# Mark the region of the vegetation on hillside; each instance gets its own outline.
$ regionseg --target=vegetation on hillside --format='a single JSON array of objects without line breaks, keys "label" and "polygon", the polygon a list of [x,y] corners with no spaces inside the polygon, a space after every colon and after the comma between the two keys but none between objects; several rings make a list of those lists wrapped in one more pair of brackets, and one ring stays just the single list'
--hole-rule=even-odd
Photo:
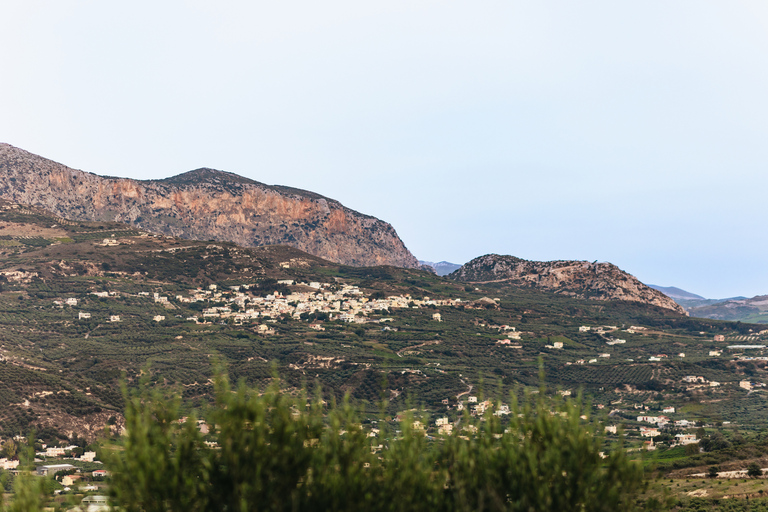
[{"label": "vegetation on hillside", "polygon": [[347,399],[326,405],[320,395],[282,393],[277,381],[264,391],[241,385],[234,391],[220,373],[216,383],[216,404],[204,418],[213,430],[207,435],[201,434],[194,414],[182,422],[180,397],[170,401],[145,383],[127,396],[125,413],[127,436],[109,452],[108,465],[113,474],[109,489],[116,503],[128,511],[173,510],[363,510],[380,511],[454,510],[461,511],[500,510],[541,511],[562,510],[603,511],[630,510],[641,479],[641,465],[628,459],[626,453],[617,445],[603,459],[603,441],[598,423],[587,423],[579,417],[585,412],[581,402],[552,401],[543,392],[515,407],[507,422],[489,413],[479,422],[466,415],[458,423],[454,434],[430,439],[410,417],[395,430],[382,418],[374,428],[364,426],[359,412]]},{"label": "vegetation on hillside", "polygon": [[[482,430],[494,422],[505,430],[510,426],[496,417],[478,424],[480,437],[462,433],[469,396],[522,397],[538,389],[540,363],[553,387],[539,397],[548,400],[559,392],[574,398],[581,390],[589,401],[585,412],[606,414],[611,425],[623,427],[632,450],[643,446],[638,415],[659,415],[669,406],[678,407],[671,420],[683,419],[704,430],[695,447],[675,446],[675,435],[684,431],[673,425],[659,429],[647,469],[676,478],[707,472],[711,466],[741,470],[768,454],[759,433],[768,423],[768,400],[760,385],[768,376],[762,350],[728,349],[729,345],[766,343],[768,338],[757,325],[685,317],[663,308],[623,301],[593,301],[500,283],[459,283],[422,271],[389,267],[360,268],[333,264],[284,246],[245,249],[232,244],[191,241],[143,234],[109,223],[74,223],[17,207],[0,213],[0,303],[0,436],[4,441],[34,432],[36,446],[92,443],[100,435],[115,436],[128,420],[122,412],[133,407],[118,390],[123,375],[130,391],[142,380],[159,391],[176,390],[180,397],[172,408],[166,435],[177,444],[186,435],[174,417],[197,410],[215,424],[227,423],[208,416],[209,407],[228,403],[214,385],[210,362],[218,358],[225,362],[233,379],[254,390],[274,385],[273,367],[280,373],[281,400],[294,405],[317,430],[300,434],[319,436],[346,453],[362,453],[351,424],[381,425],[379,437],[364,440],[382,447],[363,474],[374,474],[384,490],[387,472],[399,465],[397,447],[412,444],[426,456],[443,462],[425,472],[429,486],[449,478],[485,478],[493,486],[502,485],[481,471],[485,466],[502,472],[492,454],[522,455]],[[281,293],[295,308],[298,294],[314,290],[308,283],[320,283],[329,294],[353,286],[359,303],[403,296],[402,306],[375,310],[346,323],[324,311],[285,313],[245,321],[230,317],[202,318],[203,311],[214,306],[242,312],[230,287],[238,287],[249,304]],[[418,414],[427,437],[412,436],[390,421],[409,408],[447,419],[461,437],[439,440],[438,427]],[[218,479],[224,449],[214,451],[199,443],[214,439],[190,432],[191,453]],[[482,457],[478,471],[451,474],[464,466],[446,463],[459,453],[478,450]],[[313,412],[313,402],[298,399],[307,382],[318,383],[322,401],[343,405]],[[342,455],[310,449],[312,456],[301,471],[311,475]],[[182,300],[215,283],[219,292],[199,303]],[[461,494],[427,486],[447,508]],[[351,436],[334,437],[327,433],[333,417]],[[299,477],[301,492],[316,492],[317,480]],[[245,389],[238,409],[250,410],[254,392]],[[41,235],[28,239],[18,234],[32,225]],[[329,497],[337,483],[325,482]],[[155,293],[168,299],[165,303],[153,300]],[[740,381],[750,381],[750,390],[740,387]],[[611,432],[608,442],[621,439]]]}]

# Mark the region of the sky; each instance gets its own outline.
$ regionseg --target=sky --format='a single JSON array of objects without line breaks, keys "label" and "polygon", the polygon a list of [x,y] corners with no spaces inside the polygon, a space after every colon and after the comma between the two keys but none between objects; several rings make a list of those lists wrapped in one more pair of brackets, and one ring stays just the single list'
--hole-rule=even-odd
[{"label": "sky", "polygon": [[229,171],[266,183],[309,189],[391,223],[407,246],[420,260],[462,262],[487,253],[509,254],[532,260],[568,259],[610,261],[647,283],[677,287],[711,298],[768,294],[768,58],[768,2],[759,1],[502,1],[402,0],[372,1],[168,1],[4,0],[0,23],[0,140],[75,168],[104,175],[156,180],[204,166]]}]

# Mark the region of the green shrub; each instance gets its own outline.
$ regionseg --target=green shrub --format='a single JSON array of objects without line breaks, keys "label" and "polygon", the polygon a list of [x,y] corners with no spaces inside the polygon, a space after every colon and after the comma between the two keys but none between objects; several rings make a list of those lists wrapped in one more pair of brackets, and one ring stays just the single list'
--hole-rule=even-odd
[{"label": "green shrub", "polygon": [[513,410],[509,424],[490,414],[480,421],[463,418],[458,426],[477,429],[473,435],[457,428],[453,436],[430,438],[409,420],[403,422],[398,433],[379,420],[381,431],[374,438],[362,427],[359,412],[347,400],[327,407],[318,396],[309,401],[305,394],[283,393],[275,382],[263,392],[241,385],[235,392],[220,373],[216,379],[216,405],[207,419],[218,446],[206,446],[194,416],[180,422],[181,399],[164,397],[144,382],[139,390],[126,394],[126,434],[121,445],[107,450],[107,468],[113,473],[110,490],[114,502],[128,511],[265,510],[351,510],[394,511],[440,510],[471,511],[633,510],[633,498],[641,481],[641,468],[617,445],[605,459],[600,456],[603,439],[597,426],[581,421],[582,407],[578,399],[567,403],[539,394]]}]

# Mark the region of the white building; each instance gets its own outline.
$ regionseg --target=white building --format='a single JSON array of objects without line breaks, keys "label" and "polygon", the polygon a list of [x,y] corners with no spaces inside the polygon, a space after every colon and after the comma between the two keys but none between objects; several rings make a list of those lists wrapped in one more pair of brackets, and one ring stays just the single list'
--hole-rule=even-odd
[{"label": "white building", "polygon": [[82,456],[78,459],[86,462],[92,462],[94,461],[96,456],[96,452],[90,451],[86,452],[84,452]]},{"label": "white building", "polygon": [[47,447],[45,452],[45,456],[48,457],[60,457],[64,456],[65,452],[65,448],[61,447]]},{"label": "white building", "polygon": [[685,445],[697,443],[698,441],[695,435],[678,434],[675,436],[677,444],[681,445]]},{"label": "white building", "polygon": [[669,418],[665,416],[647,416],[638,416],[637,419],[638,422],[645,422],[658,425],[660,426],[669,423]]},{"label": "white building", "polygon": [[0,459],[0,466],[5,470],[12,470],[17,468],[20,462],[19,460],[9,460],[6,458],[2,458],[4,459]]},{"label": "white building", "polygon": [[508,415],[511,413],[510,409],[508,405],[503,404],[498,407],[498,408],[494,413],[494,415],[499,416]]}]

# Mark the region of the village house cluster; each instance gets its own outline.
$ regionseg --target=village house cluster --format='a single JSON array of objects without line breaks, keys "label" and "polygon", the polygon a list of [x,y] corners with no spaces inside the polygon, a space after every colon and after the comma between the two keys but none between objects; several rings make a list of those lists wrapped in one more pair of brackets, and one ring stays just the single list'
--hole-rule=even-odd
[{"label": "village house cluster", "polygon": [[[235,323],[268,321],[287,316],[297,319],[315,314],[324,314],[328,320],[338,320],[351,323],[386,322],[392,319],[373,320],[368,318],[370,314],[388,312],[394,309],[465,305],[471,305],[458,299],[434,299],[427,297],[419,299],[406,294],[375,299],[367,296],[358,286],[311,282],[296,282],[292,280],[280,280],[278,285],[295,286],[298,290],[286,295],[276,291],[265,296],[252,293],[257,285],[243,284],[220,289],[218,285],[212,284],[205,289],[190,290],[187,295],[177,295],[173,298],[179,303],[188,304],[200,303],[206,305],[198,316],[189,316],[186,320],[201,323],[231,321]],[[174,307],[169,297],[157,292],[138,292],[137,296],[150,299],[155,303],[170,309]],[[54,307],[79,307],[80,300],[74,297],[53,300]],[[99,291],[89,294],[99,298],[110,298],[119,296],[116,292]],[[78,320],[92,320],[92,312],[78,311]],[[109,314],[108,322],[122,322],[120,315]],[[431,314],[432,321],[443,322],[442,315],[438,312]],[[268,333],[272,331],[266,324],[259,325],[259,332]],[[155,322],[166,320],[166,315],[152,315]],[[314,322],[309,327],[318,330],[325,330],[320,323]],[[512,332],[508,337],[519,340],[519,334]]]},{"label": "village house cluster", "polygon": [[[467,409],[472,417],[477,417],[483,420],[486,412],[492,412],[492,414],[499,417],[511,414],[510,406],[502,403],[495,404],[489,400],[479,400],[477,396],[471,395],[466,397],[466,403],[461,400],[459,395],[455,408],[458,413]],[[434,419],[434,427],[439,435],[450,436],[460,421],[452,423],[448,417],[443,416]],[[427,432],[428,426],[421,421],[415,420],[412,425],[412,429]],[[476,428],[472,425],[467,425],[462,429],[476,434]],[[452,409],[451,403],[451,399],[443,399],[442,404],[446,406],[448,410]],[[400,413],[395,418],[396,421],[403,421],[406,417],[406,413]],[[370,435],[374,436],[378,434],[378,429],[373,429]],[[417,411],[414,408],[412,412]]]},{"label": "village house cluster", "polygon": [[[664,427],[673,426],[677,428],[691,428],[696,426],[695,422],[683,419],[675,420],[674,421],[665,415],[654,416],[646,415],[641,415],[636,417],[638,422],[648,423],[656,426],[650,427],[641,426],[639,429],[641,437],[654,438],[660,435],[661,431]],[[692,444],[698,442],[696,436],[691,434],[675,434],[675,445],[683,445]],[[661,411],[667,414],[675,414],[675,407],[666,407]]]},{"label": "village house cluster", "polygon": [[[359,287],[350,285],[334,285],[318,282],[296,283],[292,280],[281,280],[277,284],[286,285],[299,285],[306,291],[294,291],[286,296],[276,291],[263,297],[249,293],[253,285],[239,285],[220,290],[217,285],[210,285],[206,290],[200,289],[191,291],[188,296],[178,295],[174,298],[181,303],[207,302],[224,303],[224,306],[213,306],[203,309],[201,315],[190,317],[186,320],[198,322],[232,319],[236,324],[248,321],[269,320],[288,315],[295,319],[318,313],[327,315],[328,319],[354,323],[364,323],[372,321],[367,317],[374,313],[399,308],[419,308],[425,306],[451,306],[461,304],[461,299],[416,299],[408,295],[392,296],[374,299],[367,297]],[[436,321],[443,321],[440,313],[435,313],[431,318]],[[319,325],[313,324],[313,328],[319,329]]]},{"label": "village house cluster", "polygon": [[[42,444],[44,451],[36,452],[36,456],[50,458],[62,458],[71,455],[72,451],[77,449],[78,447],[73,445],[65,447],[55,446],[49,446]],[[96,453],[92,451],[86,451],[79,457],[68,457],[85,462],[95,462]]]},{"label": "village house cluster", "polygon": [[[79,485],[79,491],[92,491],[99,490],[97,486],[80,480],[85,476],[81,468],[65,461],[69,460],[86,463],[101,464],[96,458],[96,451],[84,451],[79,457],[74,455],[79,449],[77,445],[63,446],[48,446],[42,443],[42,450],[35,453],[34,463],[44,463],[36,466],[34,474],[38,476],[55,476],[64,488],[56,491],[57,494],[63,491],[68,491],[77,483],[85,485]],[[13,474],[18,474],[20,462],[18,455],[13,457],[0,459],[0,468]],[[87,472],[88,476],[103,478],[108,476],[108,471],[101,469]],[[13,439],[20,443],[26,441],[23,436],[17,436]]]}]

